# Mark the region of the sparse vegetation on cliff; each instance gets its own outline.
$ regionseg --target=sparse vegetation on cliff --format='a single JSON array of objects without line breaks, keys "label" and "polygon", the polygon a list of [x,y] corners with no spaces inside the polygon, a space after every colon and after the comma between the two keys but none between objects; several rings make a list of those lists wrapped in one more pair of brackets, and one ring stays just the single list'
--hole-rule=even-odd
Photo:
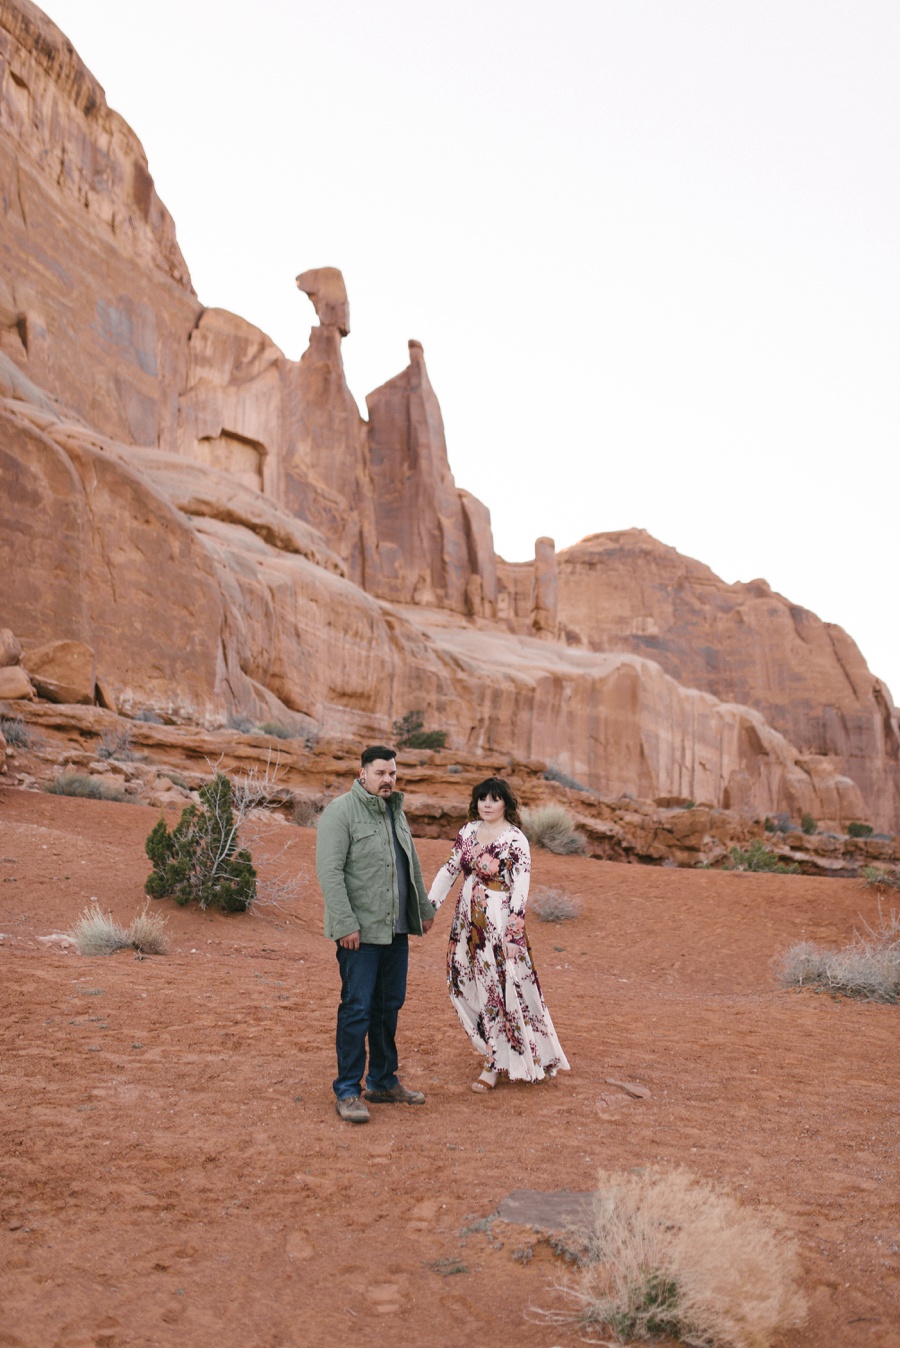
[{"label": "sparse vegetation on cliff", "polygon": [[530,844],[558,854],[586,854],[587,849],[585,836],[576,829],[573,818],[565,808],[559,805],[548,805],[534,808],[525,808],[521,811],[522,829]]},{"label": "sparse vegetation on cliff", "polygon": [[779,970],[780,981],[784,987],[810,986],[845,996],[896,1004],[900,999],[900,913],[892,910],[888,918],[881,915],[878,927],[866,926],[863,933],[857,933],[851,943],[837,950],[830,950],[808,941],[793,944],[782,957]]},{"label": "sparse vegetation on cliff", "polygon": [[599,1342],[599,1332],[610,1329],[619,1343],[667,1337],[697,1348],[764,1348],[783,1329],[803,1323],[807,1306],[797,1287],[800,1270],[796,1242],[769,1223],[759,1212],[742,1206],[733,1196],[679,1167],[671,1170],[655,1167],[625,1174],[600,1173],[593,1226],[588,1237],[588,1257],[579,1280],[562,1289],[578,1307],[572,1316],[547,1314],[548,1320],[576,1319],[591,1342]]},{"label": "sparse vegetation on cliff", "polygon": [[446,746],[447,732],[439,730],[431,731],[424,731],[424,713],[420,710],[415,710],[405,714],[402,718],[393,722],[392,733],[397,749],[407,748],[439,750]]},{"label": "sparse vegetation on cliff", "polygon": [[33,746],[33,735],[29,728],[21,717],[8,717],[2,716],[0,720],[0,732],[8,747],[28,749]]},{"label": "sparse vegetation on cliff", "polygon": [[45,785],[44,790],[51,794],[117,802],[129,802],[129,798],[120,787],[95,776],[68,772],[61,775]]},{"label": "sparse vegetation on cliff", "polygon": [[866,838],[871,836],[873,832],[873,826],[856,821],[848,823],[847,832],[848,836],[852,838]]},{"label": "sparse vegetation on cliff", "polygon": [[900,867],[895,867],[891,869],[875,866],[866,866],[861,873],[867,887],[900,890]]},{"label": "sparse vegetation on cliff", "polygon": [[725,865],[725,869],[740,871],[766,872],[782,874],[798,874],[801,867],[796,863],[784,863],[759,839],[754,839],[747,850],[734,846],[729,849],[729,858]]},{"label": "sparse vegetation on cliff", "polygon": [[144,886],[152,898],[171,897],[182,906],[194,901],[202,908],[217,908],[227,912],[246,911],[256,896],[256,873],[249,851],[238,847],[238,831],[241,810],[235,815],[232,783],[218,771],[213,780],[200,790],[200,805],[192,804],[184,810],[178,824],[170,833],[162,817],[146,839],[146,851],[154,867]]}]

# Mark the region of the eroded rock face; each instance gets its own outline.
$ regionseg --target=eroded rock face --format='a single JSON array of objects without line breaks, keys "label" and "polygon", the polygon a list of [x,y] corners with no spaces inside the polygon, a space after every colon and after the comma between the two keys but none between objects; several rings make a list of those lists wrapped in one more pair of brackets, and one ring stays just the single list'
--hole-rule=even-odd
[{"label": "eroded rock face", "polygon": [[382,570],[377,592],[390,599],[465,612],[471,567],[467,539],[467,518],[449,467],[442,416],[427,373],[421,342],[409,341],[410,364],[407,369],[367,396],[370,465],[375,494],[375,515],[380,547]]},{"label": "eroded rock face", "polygon": [[592,536],[559,554],[560,624],[570,639],[599,651],[630,651],[653,660],[685,686],[709,691],[722,700],[755,708],[790,741],[803,747],[807,760],[829,759],[838,772],[856,781],[865,802],[865,817],[879,828],[893,827],[900,816],[900,728],[888,689],[870,673],[857,647],[845,632],[772,591],[764,580],[727,586],[704,564],[682,556],[639,529]]},{"label": "eroded rock face", "polygon": [[176,393],[184,382],[188,337],[199,310],[171,218],[158,198],[140,142],[120,116],[107,107],[103,90],[56,26],[30,0],[5,0],[0,6],[0,208],[3,212],[0,257],[0,348],[44,390],[58,397],[100,431],[123,440],[175,447]]}]

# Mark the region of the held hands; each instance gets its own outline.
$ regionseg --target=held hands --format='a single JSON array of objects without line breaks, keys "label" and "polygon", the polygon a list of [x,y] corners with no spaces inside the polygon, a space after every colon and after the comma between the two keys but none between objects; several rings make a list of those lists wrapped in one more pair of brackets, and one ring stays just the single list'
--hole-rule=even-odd
[{"label": "held hands", "polygon": [[[350,950],[358,950],[360,945],[360,933],[357,931],[339,939],[338,944],[343,948]],[[433,925],[435,919],[431,919],[423,920],[423,934],[427,933]]]}]

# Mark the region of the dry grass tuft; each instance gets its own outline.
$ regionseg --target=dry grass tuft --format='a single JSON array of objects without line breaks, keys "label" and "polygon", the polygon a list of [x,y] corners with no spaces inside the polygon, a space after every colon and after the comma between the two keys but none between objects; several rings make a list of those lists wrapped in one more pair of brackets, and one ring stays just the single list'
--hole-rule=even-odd
[{"label": "dry grass tuft", "polygon": [[600,1173],[593,1228],[589,1234],[590,1257],[579,1279],[562,1290],[579,1305],[574,1315],[547,1313],[547,1319],[578,1319],[589,1341],[598,1342],[601,1333],[612,1331],[619,1343],[670,1336],[696,1348],[765,1348],[785,1328],[803,1323],[806,1305],[796,1285],[800,1272],[796,1241],[767,1222],[758,1211],[741,1206],[733,1196],[682,1169],[649,1168],[629,1175]]},{"label": "dry grass tuft", "polygon": [[133,920],[126,932],[110,914],[104,914],[95,902],[87,907],[69,934],[76,946],[78,953],[87,956],[105,956],[130,947],[143,954],[163,954],[166,950],[164,931],[167,922],[164,918],[148,911],[149,902],[141,913]]},{"label": "dry grass tuft", "polygon": [[563,806],[553,804],[534,808],[525,808],[521,811],[522,829],[530,844],[558,854],[585,854],[587,849],[584,835],[576,829],[573,818]]},{"label": "dry grass tuft", "polygon": [[167,947],[165,936],[166,919],[160,915],[149,911],[150,905],[148,901],[141,914],[134,918],[127,931],[127,942],[140,953],[158,955],[166,953]]},{"label": "dry grass tuft", "polygon": [[128,947],[130,943],[129,936],[109,914],[103,914],[97,905],[88,905],[69,934],[74,941],[79,954],[91,956],[100,956],[109,955]]},{"label": "dry grass tuft", "polygon": [[68,772],[64,772],[59,776],[44,786],[44,790],[50,794],[127,803],[132,799],[119,787],[113,783],[100,780],[95,776]]},{"label": "dry grass tuft", "polygon": [[780,981],[784,987],[812,986],[847,996],[894,1004],[900,1001],[900,914],[893,909],[887,919],[880,913],[878,926],[874,928],[866,924],[863,933],[856,933],[852,942],[839,950],[831,950],[806,941],[790,946],[781,958],[778,973]]},{"label": "dry grass tuft", "polygon": [[580,911],[580,902],[561,890],[548,887],[540,887],[533,891],[529,899],[529,912],[534,913],[542,922],[557,923],[576,918]]},{"label": "dry grass tuft", "polygon": [[885,868],[876,866],[868,866],[863,868],[862,875],[867,888],[900,890],[900,867]]}]

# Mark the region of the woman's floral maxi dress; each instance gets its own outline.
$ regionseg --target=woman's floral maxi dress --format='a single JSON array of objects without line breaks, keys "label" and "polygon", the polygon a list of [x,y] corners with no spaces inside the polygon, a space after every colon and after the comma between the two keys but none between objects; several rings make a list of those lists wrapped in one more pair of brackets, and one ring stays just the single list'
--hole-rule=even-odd
[{"label": "woman's floral maxi dress", "polygon": [[[477,821],[467,823],[458,835],[449,860],[436,876],[428,896],[436,909],[444,901],[461,871],[464,877],[451,927],[448,954],[448,982],[452,1001],[467,1034],[492,1071],[506,1072],[511,1079],[535,1081],[569,1068],[543,998],[523,923],[530,879],[530,849],[521,830],[511,825],[492,842],[483,846],[477,842]],[[504,955],[503,940],[515,942],[520,952],[516,958]]]}]

